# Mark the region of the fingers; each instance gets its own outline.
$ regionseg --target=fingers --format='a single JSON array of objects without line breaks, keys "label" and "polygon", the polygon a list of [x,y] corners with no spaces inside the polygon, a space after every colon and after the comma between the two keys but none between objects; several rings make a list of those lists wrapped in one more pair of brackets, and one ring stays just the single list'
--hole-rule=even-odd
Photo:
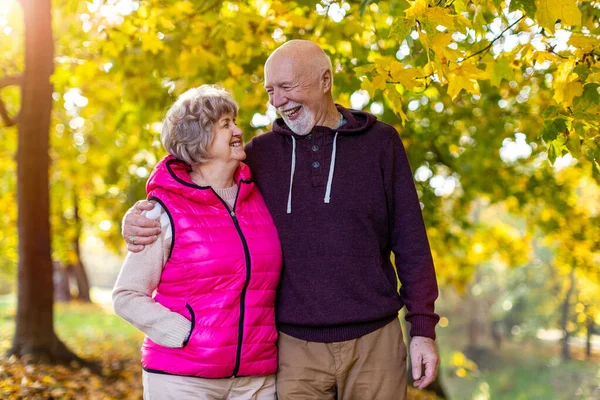
[{"label": "fingers", "polygon": [[132,214],[128,214],[125,218],[123,222],[123,228],[122,233],[125,238],[132,235],[141,236],[151,236],[159,234],[161,232],[160,227],[160,222],[156,220],[146,218],[145,216]]},{"label": "fingers", "polygon": [[416,386],[416,382],[421,378],[422,374],[422,368],[423,354],[419,351],[412,351],[410,352],[412,371],[412,375]]},{"label": "fingers", "polygon": [[142,212],[143,211],[149,211],[153,209],[155,205],[151,202],[147,200],[141,200],[136,202],[134,206],[134,210],[138,211],[138,214]]},{"label": "fingers", "polygon": [[141,251],[146,247],[142,245],[138,245],[128,244],[127,247],[130,252],[135,253],[141,252]]},{"label": "fingers", "polygon": [[135,225],[130,226],[125,226],[124,232],[125,238],[127,242],[131,242],[130,237],[135,235],[135,244],[144,244],[142,241],[143,238],[152,238],[151,243],[156,240],[155,236],[159,235],[161,232],[160,226],[159,228],[153,227],[143,227]]},{"label": "fingers", "polygon": [[[157,240],[158,236],[156,235],[144,236],[132,235],[126,237],[126,241],[128,245],[142,245],[142,246],[149,245],[153,243]],[[135,244],[133,242],[131,239],[134,239]],[[131,237],[134,236],[134,238]]]},{"label": "fingers", "polygon": [[437,370],[438,362],[435,360],[425,361],[425,375],[420,379],[415,381],[415,385],[418,389],[422,390],[429,385],[436,379],[437,375]]}]

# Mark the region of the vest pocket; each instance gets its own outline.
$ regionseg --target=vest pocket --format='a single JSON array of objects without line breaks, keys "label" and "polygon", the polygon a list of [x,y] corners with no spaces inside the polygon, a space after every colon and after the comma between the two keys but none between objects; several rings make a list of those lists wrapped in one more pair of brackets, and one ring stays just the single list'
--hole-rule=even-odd
[{"label": "vest pocket", "polygon": [[190,339],[192,334],[195,327],[195,314],[193,308],[186,301],[186,307],[188,310],[190,314],[191,318],[191,325],[190,330],[186,338],[183,343],[182,348],[186,347],[189,342]]}]

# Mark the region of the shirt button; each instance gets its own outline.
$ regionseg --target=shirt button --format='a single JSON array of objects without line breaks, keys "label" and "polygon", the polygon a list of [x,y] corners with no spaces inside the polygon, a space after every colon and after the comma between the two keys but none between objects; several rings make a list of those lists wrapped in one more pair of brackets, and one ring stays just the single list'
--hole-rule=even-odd
[{"label": "shirt button", "polygon": [[312,140],[312,134],[308,134],[307,137],[308,140]]},{"label": "shirt button", "polygon": [[317,145],[313,145],[312,147],[312,151],[315,152],[319,150],[319,146]]},{"label": "shirt button", "polygon": [[314,161],[312,164],[312,167],[315,168],[315,169],[320,167],[320,163],[318,161]]}]

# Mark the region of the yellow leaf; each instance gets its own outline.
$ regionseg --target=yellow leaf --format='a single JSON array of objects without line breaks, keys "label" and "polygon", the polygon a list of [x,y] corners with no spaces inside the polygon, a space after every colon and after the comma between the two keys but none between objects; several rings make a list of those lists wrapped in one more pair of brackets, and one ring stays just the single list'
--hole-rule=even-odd
[{"label": "yellow leaf", "polygon": [[417,0],[408,3],[412,5],[407,9],[405,11],[405,16],[408,18],[418,19],[426,14],[428,6],[427,0]]},{"label": "yellow leaf", "polygon": [[538,0],[537,5],[536,18],[539,24],[547,30],[552,33],[554,32],[555,24],[558,19],[562,25],[575,26],[581,25],[582,17],[581,13],[576,3],[576,0]]},{"label": "yellow leaf", "polygon": [[227,55],[230,57],[235,57],[241,55],[243,48],[243,46],[241,42],[232,40],[228,40],[226,43],[226,47]]},{"label": "yellow leaf", "polygon": [[381,90],[385,89],[387,84],[386,82],[387,78],[386,75],[378,75],[373,78],[372,83],[375,90]]},{"label": "yellow leaf", "polygon": [[438,7],[431,7],[427,9],[427,14],[428,24],[434,28],[438,25],[441,25],[449,29],[454,30],[454,19],[452,15],[450,15],[448,10],[444,8]]},{"label": "yellow leaf", "polygon": [[476,95],[480,95],[480,88],[477,79],[489,79],[488,72],[480,70],[472,63],[463,63],[460,67],[450,70],[448,78],[448,93],[453,100],[458,96],[463,89],[469,93]]},{"label": "yellow leaf", "polygon": [[435,36],[431,41],[431,48],[435,53],[440,62],[444,64],[450,61],[456,62],[457,58],[456,52],[448,47],[449,44],[452,43],[452,34],[448,33],[440,33]]},{"label": "yellow leaf", "polygon": [[561,104],[565,107],[569,107],[572,106],[574,97],[580,97],[583,93],[583,84],[580,82],[570,82],[565,85],[560,87],[560,89],[556,89],[553,97],[555,101]]},{"label": "yellow leaf", "polygon": [[361,77],[367,74],[372,72],[376,67],[377,66],[373,63],[369,64],[368,64],[356,67],[354,69],[355,72],[357,77]]},{"label": "yellow leaf", "polygon": [[173,6],[175,11],[176,11],[181,14],[191,14],[195,11],[194,10],[193,2],[185,1],[177,1]]},{"label": "yellow leaf", "polygon": [[569,39],[568,44],[576,47],[580,48],[586,52],[590,52],[595,48],[600,47],[600,39],[592,36],[584,36],[583,34],[573,33]]},{"label": "yellow leaf", "polygon": [[362,90],[366,90],[369,94],[371,98],[373,98],[375,93],[375,89],[372,83],[369,79],[365,78],[363,78],[361,82],[361,88]]},{"label": "yellow leaf", "polygon": [[233,77],[237,77],[243,74],[244,70],[238,65],[232,62],[229,62],[227,65],[229,69],[230,73]]},{"label": "yellow leaf", "polygon": [[157,54],[159,51],[164,49],[164,44],[156,34],[152,33],[147,33],[145,32],[140,34],[140,38],[142,42],[142,51],[149,51],[153,54]]},{"label": "yellow leaf", "polygon": [[399,82],[408,90],[412,90],[416,86],[421,86],[416,79],[417,78],[421,77],[421,73],[415,68],[405,68],[403,64],[399,62],[391,64],[389,72],[393,80]]},{"label": "yellow leaf", "polygon": [[402,125],[404,125],[408,118],[407,117],[402,108],[402,99],[399,93],[396,88],[390,88],[384,92],[390,103],[392,109],[397,116],[401,118]]}]

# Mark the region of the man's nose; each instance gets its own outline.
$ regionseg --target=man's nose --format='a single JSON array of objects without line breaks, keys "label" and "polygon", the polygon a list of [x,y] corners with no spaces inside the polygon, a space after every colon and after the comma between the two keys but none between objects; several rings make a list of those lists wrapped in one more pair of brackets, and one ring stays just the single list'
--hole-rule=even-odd
[{"label": "man's nose", "polygon": [[235,127],[233,131],[233,136],[242,136],[243,132],[236,124]]},{"label": "man's nose", "polygon": [[286,97],[281,95],[279,90],[275,90],[271,96],[271,103],[275,108],[279,108],[287,103],[287,99]]}]

